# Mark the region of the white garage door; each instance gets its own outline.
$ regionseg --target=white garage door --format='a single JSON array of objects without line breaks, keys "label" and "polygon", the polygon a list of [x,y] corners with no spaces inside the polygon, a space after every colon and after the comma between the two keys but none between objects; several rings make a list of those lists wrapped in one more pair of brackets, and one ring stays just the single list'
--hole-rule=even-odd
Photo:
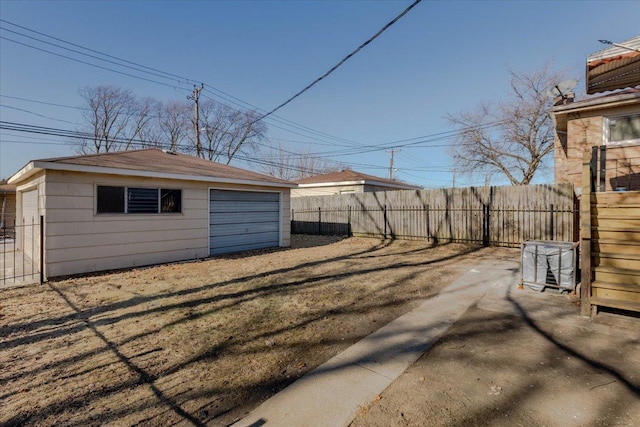
[{"label": "white garage door", "polygon": [[27,191],[22,193],[22,211],[21,226],[22,230],[21,234],[22,238],[20,243],[22,247],[24,254],[30,258],[35,259],[35,255],[39,254],[39,226],[38,203],[38,189]]},{"label": "white garage door", "polygon": [[280,238],[280,197],[278,193],[218,190],[210,190],[210,254],[212,255],[279,246]]}]

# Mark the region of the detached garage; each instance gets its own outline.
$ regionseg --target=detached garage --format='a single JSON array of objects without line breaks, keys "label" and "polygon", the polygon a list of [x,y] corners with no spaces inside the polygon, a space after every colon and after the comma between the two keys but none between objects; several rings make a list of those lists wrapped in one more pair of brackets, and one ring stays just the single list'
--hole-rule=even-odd
[{"label": "detached garage", "polygon": [[185,155],[154,149],[140,150],[30,161],[8,181],[17,186],[17,217],[35,212],[44,216],[44,273],[46,278],[120,268],[124,268],[206,257],[221,254],[273,247],[288,247],[290,243],[290,190],[297,185],[279,179]]}]

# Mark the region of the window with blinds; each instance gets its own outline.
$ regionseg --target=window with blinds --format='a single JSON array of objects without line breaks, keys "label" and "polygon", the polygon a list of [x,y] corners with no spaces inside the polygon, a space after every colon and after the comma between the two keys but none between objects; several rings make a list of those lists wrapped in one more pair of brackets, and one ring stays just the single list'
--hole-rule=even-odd
[{"label": "window with blinds", "polygon": [[181,189],[173,189],[104,186],[99,185],[96,190],[97,202],[97,214],[108,213],[147,214],[170,213],[181,213]]}]

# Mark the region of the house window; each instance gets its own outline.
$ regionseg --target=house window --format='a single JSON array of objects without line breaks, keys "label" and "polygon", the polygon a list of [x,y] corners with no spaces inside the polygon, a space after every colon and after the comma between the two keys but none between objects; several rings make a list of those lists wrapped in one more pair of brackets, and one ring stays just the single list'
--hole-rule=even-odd
[{"label": "house window", "polygon": [[144,188],[134,187],[97,186],[97,213],[157,214],[158,213],[181,213],[181,190],[173,189]]},{"label": "house window", "polygon": [[605,130],[607,137],[607,144],[633,143],[640,143],[640,114],[608,118]]},{"label": "house window", "polygon": [[181,213],[181,190],[169,189],[160,189],[160,213]]},{"label": "house window", "polygon": [[148,188],[133,188],[129,187],[127,190],[127,213],[158,213],[158,189]]},{"label": "house window", "polygon": [[124,187],[102,186],[97,186],[97,213],[124,213],[125,211]]}]

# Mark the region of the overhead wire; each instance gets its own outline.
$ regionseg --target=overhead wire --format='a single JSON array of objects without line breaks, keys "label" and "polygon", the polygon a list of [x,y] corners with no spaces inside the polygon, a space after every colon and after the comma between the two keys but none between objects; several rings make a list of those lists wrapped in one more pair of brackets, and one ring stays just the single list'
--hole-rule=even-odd
[{"label": "overhead wire", "polygon": [[[54,136],[73,139],[91,139],[95,136],[92,133],[55,128],[12,122],[0,121],[0,130],[7,130],[17,132],[23,132],[33,134]],[[237,154],[233,157],[245,161],[267,166],[272,166],[300,172],[308,172],[310,171],[299,166],[285,165],[278,162]],[[126,138],[113,138],[109,141],[113,143],[129,144],[130,146],[144,148],[158,148],[162,146],[162,142],[151,140],[145,140],[137,138],[130,139]],[[1,142],[21,144],[32,143],[42,145],[70,145],[70,142],[50,142],[46,139],[44,142],[18,141],[2,139]],[[176,147],[187,150],[194,149],[192,145],[181,144]],[[204,146],[202,150],[209,153],[218,154],[222,154]]]},{"label": "overhead wire", "polygon": [[[0,27],[0,29],[24,37],[98,60],[162,78],[173,80],[177,79],[176,84],[188,84],[198,80],[171,73],[131,61],[55,37],[0,18],[0,22],[64,43],[111,59],[103,58],[63,46],[6,28]],[[169,84],[134,75],[77,59],[12,39],[0,36],[0,38],[34,49],[77,62],[131,77],[171,87],[175,89],[187,90],[187,88]],[[206,83],[205,90],[243,109],[251,108],[257,111],[266,111],[215,87]],[[334,136],[274,115],[270,120],[277,120],[286,125],[293,126],[298,129],[302,129],[312,133],[339,141],[357,144],[357,142]],[[290,130],[280,127],[284,131]]]},{"label": "overhead wire", "polygon": [[[327,72],[295,95],[259,118],[261,120],[269,117],[270,121],[277,117],[280,122],[298,129],[304,132],[312,132],[316,137],[293,131],[271,123],[271,126],[308,138],[315,139],[314,144],[318,145],[322,138],[329,138],[335,141],[342,141],[346,144],[337,144],[333,142],[324,141],[324,144],[344,147],[344,150],[337,150],[330,152],[300,154],[300,156],[320,156],[325,157],[338,155],[346,156],[380,151],[395,147],[432,147],[445,146],[449,144],[438,145],[428,144],[435,141],[447,139],[460,132],[460,130],[456,130],[373,145],[361,145],[354,147],[349,145],[359,143],[327,134],[279,117],[273,114],[276,110],[280,109],[334,71],[381,34],[421,1],[417,0],[375,34]],[[173,81],[180,84],[187,84],[196,80],[170,73],[127,60],[73,43],[0,19],[0,21],[37,34],[129,64],[137,66],[134,67],[88,54],[5,28],[0,28],[6,31],[37,41],[112,64]],[[81,63],[128,76],[184,90],[185,88],[172,85],[90,63],[33,46],[0,36],[3,39]],[[257,110],[264,111],[223,91],[212,87],[212,93],[220,93],[235,100],[234,104],[244,108],[248,105]],[[39,102],[43,104],[56,105],[52,103]],[[40,116],[54,120],[61,120],[44,116]],[[8,108],[18,108],[9,106]],[[292,154],[298,153],[288,152]]]},{"label": "overhead wire", "polygon": [[388,23],[367,40],[346,56],[322,75],[313,81],[301,90],[271,110],[259,119],[264,119],[285,106],[300,96],[322,80],[331,74],[365,47],[368,45],[399,20],[418,4],[422,1],[420,0],[416,0],[391,21]]}]

